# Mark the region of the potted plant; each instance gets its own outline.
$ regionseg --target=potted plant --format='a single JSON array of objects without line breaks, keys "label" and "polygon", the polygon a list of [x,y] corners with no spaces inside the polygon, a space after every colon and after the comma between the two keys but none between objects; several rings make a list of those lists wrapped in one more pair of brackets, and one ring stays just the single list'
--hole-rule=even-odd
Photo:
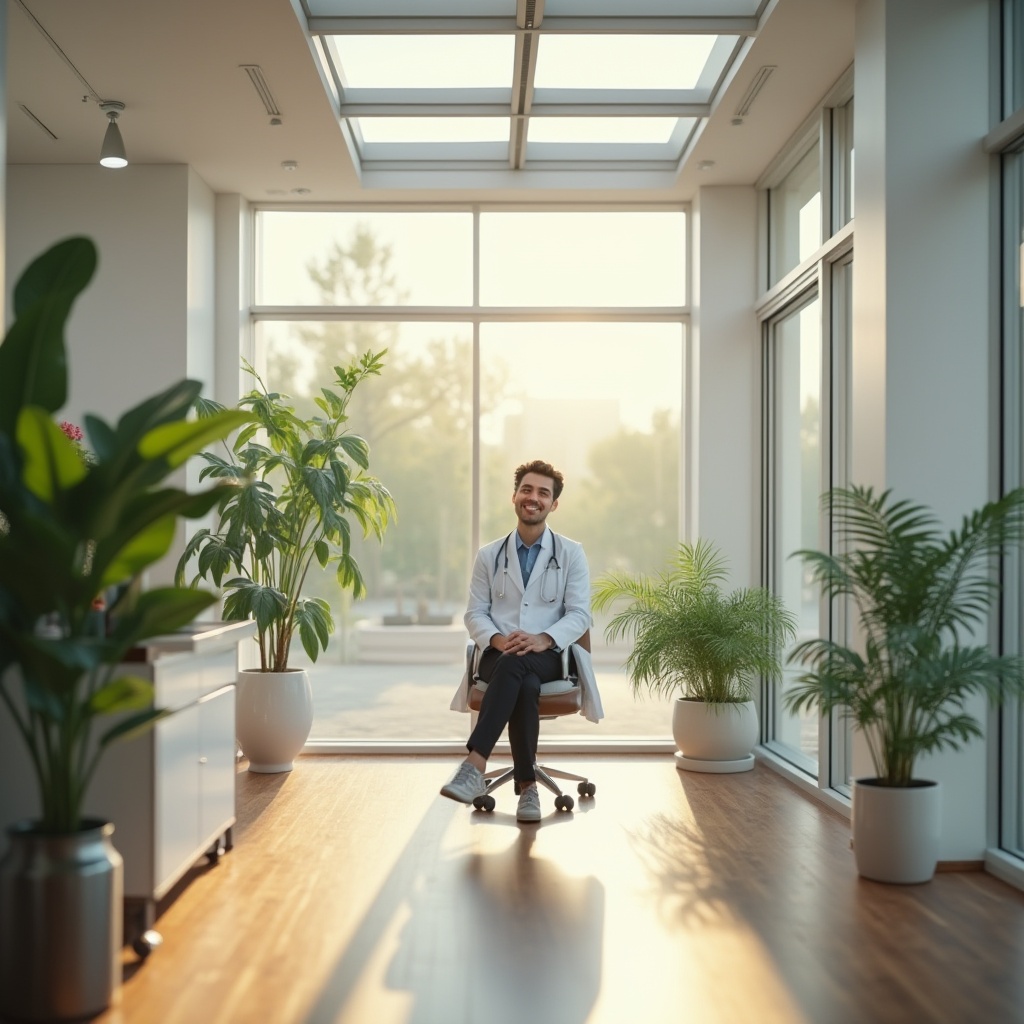
[{"label": "potted plant", "polygon": [[790,659],[808,666],[784,696],[784,703],[794,711],[816,706],[824,716],[837,708],[865,736],[875,775],[854,781],[852,835],[859,874],[880,881],[912,883],[930,880],[937,864],[941,831],[941,795],[939,782],[917,778],[915,770],[919,756],[945,749],[956,750],[983,732],[966,705],[972,694],[984,693],[994,700],[1024,691],[1024,664],[1018,657],[995,654],[977,633],[998,593],[993,561],[1006,544],[1024,541],[1024,490],[1017,490],[965,517],[959,530],[945,532],[929,508],[864,486],[832,490],[825,498],[837,538],[837,553],[798,551],[827,597],[852,600],[859,635],[855,647],[818,637],[796,646]]},{"label": "potted plant", "polygon": [[779,599],[764,588],[740,588],[726,594],[721,585],[727,578],[725,561],[712,544],[699,540],[695,545],[681,544],[670,567],[657,575],[608,573],[595,583],[593,606],[600,611],[623,599],[629,603],[609,621],[604,633],[610,641],[629,635],[634,641],[626,665],[634,694],[645,690],[661,698],[678,692],[673,709],[673,736],[679,749],[675,756],[677,768],[708,772],[748,771],[755,763],[751,751],[757,740],[757,718],[751,690],[758,677],[778,678],[784,649],[796,634],[795,619]]},{"label": "potted plant", "polygon": [[129,587],[108,621],[96,608],[98,595],[135,577],[170,549],[178,516],[202,516],[217,502],[219,488],[195,495],[163,483],[191,454],[248,419],[246,413],[226,412],[198,423],[185,420],[201,386],[186,380],[128,410],[114,426],[92,416],[85,418],[91,455],[83,459],[79,431],[52,418],[67,398],[67,376],[63,329],[74,301],[92,277],[97,257],[92,241],[74,237],[54,246],[25,269],[13,292],[14,320],[0,348],[0,705],[10,716],[30,755],[40,805],[39,819],[11,826],[7,852],[0,866],[0,1014],[30,1020],[81,1017],[104,1009],[120,976],[121,861],[111,843],[112,825],[83,816],[84,801],[96,766],[110,744],[152,725],[162,712],[154,707],[151,683],[118,669],[128,651],[147,638],[183,627],[215,599],[211,594],[172,587],[137,593]]},{"label": "potted plant", "polygon": [[[228,494],[219,507],[216,527],[199,530],[189,541],[178,565],[177,580],[183,583],[192,558],[198,567],[191,583],[206,578],[225,590],[224,617],[230,621],[255,618],[260,666],[239,673],[237,735],[251,772],[287,772],[304,745],[312,725],[312,695],[307,671],[289,665],[290,648],[297,634],[311,661],[327,646],[335,626],[326,600],[302,595],[314,559],[323,568],[336,561],[338,584],[360,597],[365,590],[362,574],[351,552],[351,518],[368,534],[381,539],[396,510],[391,495],[379,480],[367,474],[370,453],[365,439],[349,431],[347,409],[354,391],[367,377],[380,375],[386,351],[368,352],[346,367],[336,366],[334,388],[323,387],[315,402],[322,414],[301,418],[284,394],[268,391],[259,375],[247,364],[258,385],[239,403],[254,419],[224,456],[202,452],[206,464],[200,475],[233,482],[252,480],[251,486]],[[202,404],[202,414],[221,410],[209,402]]]}]

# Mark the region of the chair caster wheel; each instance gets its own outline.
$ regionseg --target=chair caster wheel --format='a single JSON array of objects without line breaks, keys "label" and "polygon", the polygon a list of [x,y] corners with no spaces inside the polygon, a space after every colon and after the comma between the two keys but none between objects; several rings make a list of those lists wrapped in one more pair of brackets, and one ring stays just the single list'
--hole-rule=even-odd
[{"label": "chair caster wheel", "polygon": [[144,932],[133,941],[132,948],[142,961],[147,959],[152,952],[162,944],[162,936],[156,930],[150,929]]},{"label": "chair caster wheel", "polygon": [[560,811],[572,811],[574,805],[574,801],[572,797],[566,794],[562,794],[556,798],[555,803],[556,809]]},{"label": "chair caster wheel", "polygon": [[495,805],[494,797],[487,795],[475,797],[473,801],[473,805],[475,809],[490,812],[494,811]]},{"label": "chair caster wheel", "polygon": [[596,790],[595,784],[590,782],[580,782],[577,788],[580,796],[585,798],[594,797]]}]

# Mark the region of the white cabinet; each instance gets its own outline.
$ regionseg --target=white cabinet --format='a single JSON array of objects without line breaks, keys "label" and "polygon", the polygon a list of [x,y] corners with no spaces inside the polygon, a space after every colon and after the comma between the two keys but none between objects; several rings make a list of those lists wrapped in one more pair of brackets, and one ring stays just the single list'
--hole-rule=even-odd
[{"label": "white cabinet", "polygon": [[[180,637],[162,638],[138,652],[142,660],[125,664],[123,671],[149,679],[154,685],[156,706],[175,711],[150,730],[126,742],[113,744],[105,753],[86,797],[85,815],[111,821],[115,828],[113,840],[124,861],[124,895],[130,912],[128,938],[134,930],[145,931],[154,921],[156,905],[200,858],[230,849],[235,815],[235,688],[238,641],[252,635],[253,623],[234,623]],[[0,712],[0,827],[39,814],[38,798],[28,756],[8,714]]]}]

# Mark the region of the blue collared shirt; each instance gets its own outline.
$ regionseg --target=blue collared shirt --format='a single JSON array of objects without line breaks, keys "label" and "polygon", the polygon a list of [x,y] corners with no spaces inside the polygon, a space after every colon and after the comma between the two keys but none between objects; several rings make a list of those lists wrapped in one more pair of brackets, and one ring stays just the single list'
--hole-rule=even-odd
[{"label": "blue collared shirt", "polygon": [[524,586],[528,584],[529,579],[542,547],[543,533],[540,539],[528,548],[516,530],[516,545]]}]

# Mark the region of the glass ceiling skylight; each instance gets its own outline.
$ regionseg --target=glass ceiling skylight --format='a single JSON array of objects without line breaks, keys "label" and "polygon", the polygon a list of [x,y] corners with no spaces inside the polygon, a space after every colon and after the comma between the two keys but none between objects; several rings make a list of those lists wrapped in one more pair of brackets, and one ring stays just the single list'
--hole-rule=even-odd
[{"label": "glass ceiling skylight", "polygon": [[439,117],[423,117],[417,118],[395,117],[370,117],[358,118],[358,126],[364,143],[410,143],[509,142],[510,122],[508,118]]},{"label": "glass ceiling skylight", "polygon": [[328,41],[329,49],[336,58],[345,84],[350,88],[369,89],[407,88],[412,89],[467,89],[485,87],[508,88],[513,71],[515,39],[510,35],[427,35],[333,36]]},{"label": "glass ceiling skylight", "polygon": [[610,89],[625,90],[648,89],[695,90],[715,42],[716,36],[598,35],[543,36],[540,40],[534,84],[536,89]]},{"label": "glass ceiling skylight", "polygon": [[607,144],[627,144],[631,143],[668,144],[679,120],[674,118],[549,117],[531,119],[528,128],[528,138],[530,142]]},{"label": "glass ceiling skylight", "polygon": [[663,172],[666,186],[674,180],[746,39],[755,34],[766,0],[630,0],[629,5],[598,0],[301,0],[320,69],[353,159],[365,179],[377,172],[411,172],[401,182],[410,186],[448,183],[454,170],[471,172],[483,188],[491,171],[494,185],[551,185],[550,172],[571,172],[577,186],[588,172],[602,172],[603,187],[615,183],[608,173],[620,176],[623,187],[631,187],[630,172]]}]

